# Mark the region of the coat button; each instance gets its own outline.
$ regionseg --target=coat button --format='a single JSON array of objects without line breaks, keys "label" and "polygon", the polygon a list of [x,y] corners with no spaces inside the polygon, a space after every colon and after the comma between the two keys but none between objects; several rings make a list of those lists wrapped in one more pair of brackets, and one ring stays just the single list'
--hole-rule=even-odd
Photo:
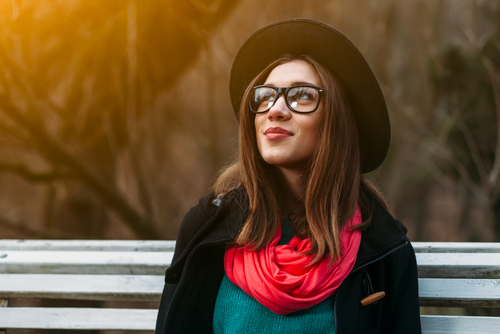
[{"label": "coat button", "polygon": [[366,306],[370,304],[374,303],[381,299],[385,297],[385,295],[386,295],[384,291],[380,291],[370,295],[361,300],[361,302],[362,306]]}]

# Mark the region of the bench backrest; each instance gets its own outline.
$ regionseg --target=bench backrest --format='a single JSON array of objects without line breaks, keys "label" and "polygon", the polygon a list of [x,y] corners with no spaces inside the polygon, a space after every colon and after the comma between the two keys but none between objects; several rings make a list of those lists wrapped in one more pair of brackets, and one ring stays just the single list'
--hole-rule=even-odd
[{"label": "bench backrest", "polygon": [[[143,301],[159,301],[164,281],[164,272],[170,263],[175,245],[174,241],[83,241],[79,240],[63,241],[41,240],[0,240],[0,296],[5,307],[9,298],[41,298],[128,302]],[[154,330],[157,309],[97,308],[46,308],[2,307],[0,311],[0,328],[86,329],[91,330]]]},{"label": "bench backrest", "polygon": [[[169,266],[175,245],[174,241],[102,241],[0,240],[0,328],[19,328],[122,330],[154,330],[157,309],[107,308],[78,308],[8,307],[8,298],[27,298],[72,299],[106,301],[159,301],[163,285],[164,270]],[[413,243],[417,256],[419,271],[419,281],[420,301],[422,306],[469,307],[487,307],[500,308],[500,244],[492,243]],[[500,317],[493,317],[423,315],[422,319],[423,333],[500,333]]]},{"label": "bench backrest", "polygon": [[[500,308],[500,243],[447,243],[413,242],[416,254],[419,273],[419,293],[421,306],[482,308]],[[460,316],[448,316],[422,315],[422,325],[424,333],[500,333],[500,317]]]}]

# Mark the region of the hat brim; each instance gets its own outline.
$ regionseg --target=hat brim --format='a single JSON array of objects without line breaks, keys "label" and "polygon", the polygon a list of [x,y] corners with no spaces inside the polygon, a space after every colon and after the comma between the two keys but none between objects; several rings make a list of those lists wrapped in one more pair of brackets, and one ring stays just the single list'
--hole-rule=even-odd
[{"label": "hat brim", "polygon": [[310,55],[329,70],[343,85],[349,98],[356,121],[360,138],[363,161],[362,172],[367,173],[380,166],[388,152],[391,137],[390,124],[386,103],[380,87],[374,74],[364,57],[352,42],[338,30],[324,23],[308,19],[291,19],[271,24],[260,29],[253,34],[242,44],[235,57],[232,65],[229,84],[231,101],[235,114],[239,116],[240,103],[247,87],[258,74],[271,63],[284,54],[303,55]]}]

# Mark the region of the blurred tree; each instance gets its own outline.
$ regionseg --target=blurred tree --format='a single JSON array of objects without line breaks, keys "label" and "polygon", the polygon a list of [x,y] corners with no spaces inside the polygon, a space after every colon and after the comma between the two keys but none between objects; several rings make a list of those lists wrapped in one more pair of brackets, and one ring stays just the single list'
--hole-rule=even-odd
[{"label": "blurred tree", "polygon": [[469,48],[452,45],[446,47],[437,57],[432,71],[435,87],[435,104],[439,109],[435,122],[435,127],[439,133],[439,139],[434,147],[434,153],[439,157],[437,163],[444,174],[459,179],[466,185],[469,192],[476,201],[489,212],[489,216],[494,222],[496,229],[496,239],[500,240],[500,120],[500,10],[476,13],[492,23],[492,28],[480,35],[472,29],[466,31],[470,44]]},{"label": "blurred tree", "polygon": [[[82,237],[101,237],[105,218],[104,211],[108,208],[116,212],[139,238],[165,238],[165,232],[161,230],[152,207],[150,170],[144,170],[142,165],[145,138],[154,130],[142,120],[153,109],[160,110],[168,121],[160,133],[154,133],[155,140],[168,140],[169,130],[178,126],[177,120],[179,116],[168,101],[161,101],[162,95],[195,60],[210,32],[227,14],[236,2],[232,0],[147,1],[127,0],[54,2],[50,1],[22,2],[14,0],[0,3],[0,144],[2,152],[0,159],[0,172],[15,173],[32,182],[41,182],[47,185],[45,236],[59,237],[71,220],[76,220],[75,226],[84,226],[94,223],[95,227],[67,231],[66,236],[76,234]],[[38,232],[2,218],[0,224],[34,234]],[[56,204],[54,190],[61,181],[67,194]],[[175,201],[164,205],[177,206]]]},{"label": "blurred tree", "polygon": [[[412,240],[492,240],[491,225],[484,223],[484,212],[490,212],[495,206],[487,181],[498,175],[496,144],[498,103],[495,99],[495,77],[498,73],[497,36],[498,17],[494,15],[499,5],[497,0],[342,0],[334,1],[312,0],[240,0],[233,6],[234,1],[125,1],[19,2],[0,2],[0,113],[0,185],[0,225],[39,236],[100,235],[105,221],[116,221],[107,208],[114,208],[130,226],[144,226],[145,231],[134,235],[174,238],[182,216],[208,188],[211,176],[222,164],[236,141],[220,140],[236,136],[236,126],[227,94],[227,79],[232,58],[239,46],[252,32],[266,24],[286,18],[305,17],[321,20],[340,29],[359,47],[376,73],[387,100],[393,132],[391,150],[383,165],[369,176],[381,186],[389,199],[394,214],[406,223]],[[11,209],[23,200],[28,201],[31,189],[39,195],[28,206],[40,208],[43,227],[31,223],[38,218]],[[16,201],[9,201],[7,178],[13,172],[34,183],[19,188]],[[69,229],[64,226],[68,219],[81,227]],[[24,221],[24,225],[14,224],[16,219]]]}]

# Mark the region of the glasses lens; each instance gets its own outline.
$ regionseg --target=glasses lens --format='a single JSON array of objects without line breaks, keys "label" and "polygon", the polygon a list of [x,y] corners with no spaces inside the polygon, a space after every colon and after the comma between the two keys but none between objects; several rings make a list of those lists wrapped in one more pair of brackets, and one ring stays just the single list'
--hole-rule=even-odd
[{"label": "glasses lens", "polygon": [[271,108],[276,98],[277,93],[275,89],[267,87],[261,87],[259,88],[254,88],[251,93],[250,100],[250,107],[253,112],[262,112],[266,111]]},{"label": "glasses lens", "polygon": [[319,101],[319,96],[320,94],[318,89],[313,87],[303,86],[299,86],[293,88],[288,91],[287,97],[287,101],[289,105],[294,111],[301,112],[310,112],[316,109],[318,105]]}]

